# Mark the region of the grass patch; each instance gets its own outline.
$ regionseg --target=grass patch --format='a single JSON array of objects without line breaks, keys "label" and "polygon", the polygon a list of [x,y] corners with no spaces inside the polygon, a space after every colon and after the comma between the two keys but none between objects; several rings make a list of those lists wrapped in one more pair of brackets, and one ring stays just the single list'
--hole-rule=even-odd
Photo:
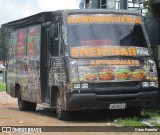
[{"label": "grass patch", "polygon": [[117,121],[118,124],[125,126],[145,126],[147,125],[143,124],[141,119],[137,117],[131,117],[127,118],[119,118]]},{"label": "grass patch", "polygon": [[6,91],[6,84],[4,83],[0,83],[0,92]]},{"label": "grass patch", "polygon": [[147,109],[142,112],[142,116],[151,117],[155,117],[160,116],[160,109],[158,108],[150,108],[152,109]]},{"label": "grass patch", "polygon": [[135,117],[130,117],[120,118],[116,120],[116,123],[120,125],[127,126],[149,126],[141,122],[147,120],[151,121],[149,123],[156,126],[160,126],[160,124],[156,123],[157,118],[160,117],[160,109],[158,108],[152,108],[150,109],[145,109],[141,112],[141,116],[137,117],[133,116]]},{"label": "grass patch", "polygon": [[152,124],[154,124],[156,126],[160,126],[160,124],[156,123],[156,120],[159,116],[160,118],[160,108],[149,108],[151,109],[147,109],[142,112],[142,116],[145,117],[152,119]]}]

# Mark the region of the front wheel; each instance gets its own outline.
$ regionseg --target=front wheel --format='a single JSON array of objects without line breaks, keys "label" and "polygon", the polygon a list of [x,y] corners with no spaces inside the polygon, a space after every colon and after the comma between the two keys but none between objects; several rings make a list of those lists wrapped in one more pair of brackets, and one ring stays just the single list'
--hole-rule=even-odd
[{"label": "front wheel", "polygon": [[62,110],[62,102],[63,104],[62,99],[59,92],[58,91],[56,98],[56,114],[58,119],[63,120],[69,120],[70,118],[70,112]]},{"label": "front wheel", "polygon": [[18,95],[18,104],[19,110],[24,111],[35,111],[36,109],[37,104],[35,103],[30,102],[28,101],[22,100],[21,93],[19,90]]}]

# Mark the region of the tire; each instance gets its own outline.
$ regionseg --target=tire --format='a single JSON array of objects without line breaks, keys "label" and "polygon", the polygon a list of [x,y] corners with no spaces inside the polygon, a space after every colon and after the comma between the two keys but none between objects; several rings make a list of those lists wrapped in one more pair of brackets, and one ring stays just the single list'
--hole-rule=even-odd
[{"label": "tire", "polygon": [[37,104],[35,103],[30,102],[28,101],[22,100],[21,96],[21,92],[19,90],[18,95],[18,106],[20,111],[35,111],[36,109]]},{"label": "tire", "polygon": [[70,118],[70,113],[71,112],[67,111],[62,110],[62,102],[63,104],[62,99],[59,92],[58,92],[56,96],[56,115],[59,120],[69,120]]}]

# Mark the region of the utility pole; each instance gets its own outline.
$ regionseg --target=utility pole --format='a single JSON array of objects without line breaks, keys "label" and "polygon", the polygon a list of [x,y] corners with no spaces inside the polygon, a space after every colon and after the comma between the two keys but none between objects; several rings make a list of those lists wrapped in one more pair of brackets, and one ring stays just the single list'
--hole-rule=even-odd
[{"label": "utility pole", "polygon": [[[112,0],[84,0],[85,6],[85,8],[99,9],[100,8],[106,9],[110,7],[109,5],[113,6],[114,3],[115,5],[114,9],[115,8],[116,10],[116,3],[118,2],[120,5],[120,7],[118,8],[127,10],[128,8],[128,0],[118,0],[120,1]],[[113,10],[113,7],[112,8]]]}]

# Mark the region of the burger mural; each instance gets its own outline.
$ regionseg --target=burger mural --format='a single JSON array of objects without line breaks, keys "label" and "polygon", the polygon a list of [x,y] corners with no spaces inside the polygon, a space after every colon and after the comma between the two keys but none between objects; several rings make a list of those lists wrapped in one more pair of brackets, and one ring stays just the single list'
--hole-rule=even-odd
[{"label": "burger mural", "polygon": [[84,78],[87,80],[97,80],[98,78],[98,73],[97,73],[94,71],[91,72],[86,74],[85,73]]},{"label": "burger mural", "polygon": [[126,81],[132,80],[133,81],[144,80],[148,80],[152,77],[150,77],[149,69],[145,69],[143,68],[147,66],[140,66],[106,66],[90,66],[86,64],[82,64],[82,62],[78,67],[78,72],[77,70],[78,77],[73,77],[72,81],[74,81],[74,82],[79,80],[80,81]]},{"label": "burger mural", "polygon": [[119,69],[115,72],[115,76],[117,80],[126,80],[130,79],[131,73],[130,69],[121,68]]},{"label": "burger mural", "polygon": [[23,57],[24,52],[25,38],[24,30],[20,30],[18,33],[17,44],[17,58],[22,59]]},{"label": "burger mural", "polygon": [[140,80],[145,79],[147,78],[145,70],[141,69],[132,69],[132,70],[128,68],[111,68],[109,67],[107,68],[108,67],[101,69],[98,71],[98,70],[93,71],[93,70],[89,72],[85,73],[82,74],[84,75],[80,78],[84,78],[80,80],[98,80],[102,81],[107,80]]},{"label": "burger mural", "polygon": [[100,70],[99,75],[99,80],[113,80],[115,78],[114,74],[114,70],[110,68],[106,68],[108,69],[104,69]]},{"label": "burger mural", "polygon": [[137,69],[133,71],[131,76],[133,80],[134,79],[145,79],[146,77],[146,72],[142,69]]},{"label": "burger mural", "polygon": [[34,55],[37,55],[35,53],[37,49],[37,30],[35,28],[31,28],[29,31],[28,38],[28,42],[27,55],[29,59],[33,59],[34,57]]}]

